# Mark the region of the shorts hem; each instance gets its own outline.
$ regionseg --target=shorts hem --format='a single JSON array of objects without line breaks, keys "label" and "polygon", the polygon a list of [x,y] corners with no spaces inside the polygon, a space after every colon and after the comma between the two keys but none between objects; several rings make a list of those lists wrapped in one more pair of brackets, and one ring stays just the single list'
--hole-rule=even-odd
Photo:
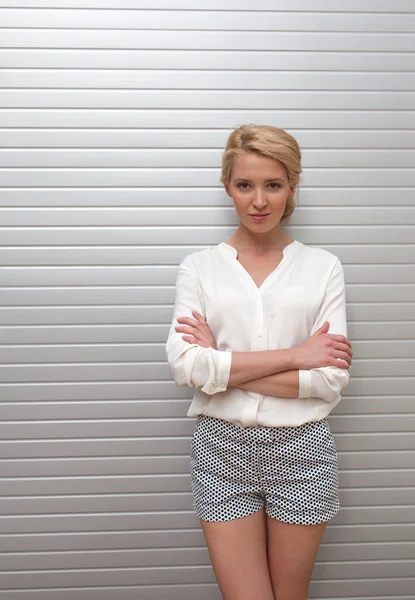
[{"label": "shorts hem", "polygon": [[244,514],[240,514],[236,516],[232,515],[228,515],[221,517],[209,517],[205,518],[203,515],[203,511],[194,510],[194,511],[199,519],[208,522],[225,522],[242,518],[252,515],[259,511],[264,509],[264,506],[258,506],[251,511]]},{"label": "shorts hem", "polygon": [[316,515],[315,518],[303,518],[299,515],[294,516],[288,513],[284,513],[272,514],[265,506],[265,513],[270,517],[277,520],[287,524],[310,525],[315,525],[323,523],[327,523],[331,520],[337,515],[340,510],[340,506],[336,511],[320,515]]}]

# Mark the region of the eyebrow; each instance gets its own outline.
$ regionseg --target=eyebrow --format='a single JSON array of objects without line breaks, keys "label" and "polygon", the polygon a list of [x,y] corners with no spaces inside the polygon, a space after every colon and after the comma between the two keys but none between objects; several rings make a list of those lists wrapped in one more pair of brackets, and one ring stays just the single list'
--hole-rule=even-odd
[{"label": "eyebrow", "polygon": [[[273,178],[265,181],[265,183],[277,181],[279,181],[284,183],[284,180],[280,178]],[[251,180],[244,178],[238,178],[234,180],[237,181],[251,182],[249,181]]]}]

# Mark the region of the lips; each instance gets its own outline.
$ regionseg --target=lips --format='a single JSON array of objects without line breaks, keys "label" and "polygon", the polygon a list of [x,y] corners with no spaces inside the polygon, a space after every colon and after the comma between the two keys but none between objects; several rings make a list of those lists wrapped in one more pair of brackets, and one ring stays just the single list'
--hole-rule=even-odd
[{"label": "lips", "polygon": [[249,215],[253,221],[258,222],[264,221],[268,217],[270,213],[266,214],[249,214]]}]

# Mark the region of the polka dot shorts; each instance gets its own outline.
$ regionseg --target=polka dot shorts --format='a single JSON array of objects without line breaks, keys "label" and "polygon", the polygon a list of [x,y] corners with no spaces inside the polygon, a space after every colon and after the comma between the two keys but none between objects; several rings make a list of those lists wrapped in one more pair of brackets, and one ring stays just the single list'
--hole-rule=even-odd
[{"label": "polka dot shorts", "polygon": [[333,436],[327,419],[302,425],[298,427],[244,427],[213,417],[199,414],[192,438],[190,461],[191,484],[193,495],[193,508],[200,519],[219,522],[247,516],[263,508],[268,515],[286,523],[297,524],[315,524],[328,521],[339,511],[337,463],[337,455]]}]

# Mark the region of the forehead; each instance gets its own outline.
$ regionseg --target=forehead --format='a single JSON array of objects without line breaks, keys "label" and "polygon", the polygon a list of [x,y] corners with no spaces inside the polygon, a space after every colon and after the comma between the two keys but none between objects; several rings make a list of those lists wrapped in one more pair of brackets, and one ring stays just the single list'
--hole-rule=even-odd
[{"label": "forehead", "polygon": [[244,152],[243,154],[237,155],[234,159],[232,171],[232,179],[243,178],[253,180],[279,178],[287,179],[285,167],[279,161],[256,153],[248,152]]}]

